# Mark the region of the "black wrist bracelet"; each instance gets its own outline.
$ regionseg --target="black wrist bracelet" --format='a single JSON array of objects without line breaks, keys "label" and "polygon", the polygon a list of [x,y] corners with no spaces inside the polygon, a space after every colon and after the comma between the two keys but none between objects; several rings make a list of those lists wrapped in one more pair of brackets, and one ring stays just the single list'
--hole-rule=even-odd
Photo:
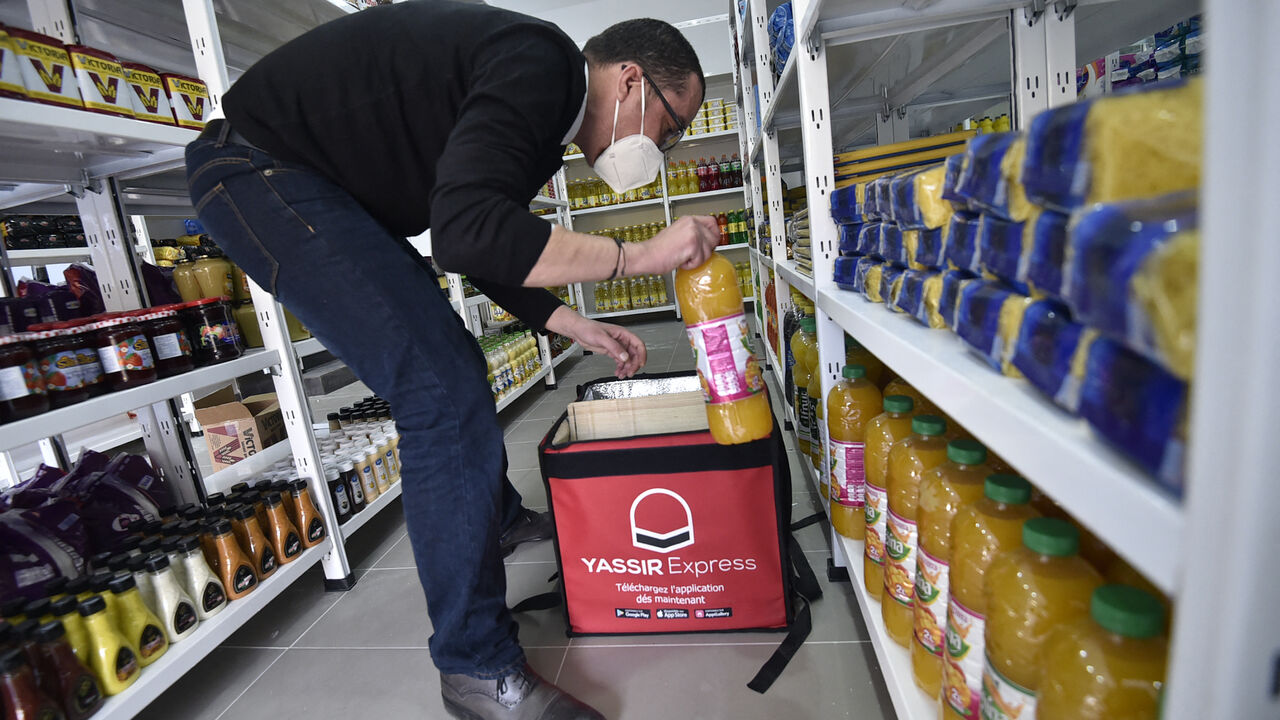
[{"label": "black wrist bracelet", "polygon": [[608,279],[611,280],[616,279],[622,269],[622,264],[624,259],[623,250],[624,241],[619,238],[612,238],[617,245],[619,253],[618,258],[615,264],[615,269]]}]

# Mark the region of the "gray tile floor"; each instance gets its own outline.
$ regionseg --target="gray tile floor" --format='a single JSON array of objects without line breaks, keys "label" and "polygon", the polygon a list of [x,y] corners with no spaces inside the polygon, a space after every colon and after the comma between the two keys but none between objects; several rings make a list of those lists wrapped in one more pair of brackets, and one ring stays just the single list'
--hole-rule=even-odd
[{"label": "gray tile floor", "polygon": [[[298,581],[140,715],[145,720],[274,720],[280,718],[401,720],[446,718],[439,699],[439,681],[426,647],[430,629],[398,501],[358,532],[347,547],[359,583],[347,593],[325,593],[319,567]],[[531,612],[519,618],[521,639],[534,668],[615,720],[687,719],[875,719],[892,717],[892,710],[860,612],[847,582],[829,583],[823,573],[827,556],[824,526],[810,526],[797,535],[823,585],[824,597],[814,604],[814,632],[772,689],[761,696],[745,685],[774,650],[782,635],[755,633],[736,634],[567,638],[559,611]],[[567,360],[556,391],[533,390],[502,413],[513,482],[530,508],[545,510],[546,498],[537,464],[535,443],[572,398],[574,385],[612,373],[613,363],[604,356]],[[629,325],[649,346],[647,371],[692,370],[693,364],[680,322],[672,319]],[[507,560],[510,602],[551,588],[548,579],[556,569],[551,542],[522,547]],[[796,482],[793,513],[797,519],[814,511],[817,499],[801,481]],[[352,387],[338,405],[362,396],[362,387]],[[798,461],[788,440],[793,465]]]}]

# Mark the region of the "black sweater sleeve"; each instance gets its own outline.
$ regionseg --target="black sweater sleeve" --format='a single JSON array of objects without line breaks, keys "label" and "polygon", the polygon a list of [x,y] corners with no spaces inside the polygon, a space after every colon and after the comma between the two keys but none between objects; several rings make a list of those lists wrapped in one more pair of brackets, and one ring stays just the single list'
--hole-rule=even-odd
[{"label": "black sweater sleeve", "polygon": [[555,310],[563,305],[559,298],[543,288],[514,287],[483,279],[476,276],[469,276],[471,283],[491,300],[515,316],[530,327],[540,332],[545,332],[547,321]]},{"label": "black sweater sleeve", "polygon": [[527,25],[494,33],[484,48],[475,53],[470,81],[454,127],[436,167],[436,184],[430,198],[434,257],[441,267],[448,271],[480,276],[508,286],[521,286],[549,240],[551,225],[528,212],[531,191],[546,178],[535,178],[548,152],[558,152],[565,128],[563,124],[573,87],[572,74],[583,72],[550,29]]}]

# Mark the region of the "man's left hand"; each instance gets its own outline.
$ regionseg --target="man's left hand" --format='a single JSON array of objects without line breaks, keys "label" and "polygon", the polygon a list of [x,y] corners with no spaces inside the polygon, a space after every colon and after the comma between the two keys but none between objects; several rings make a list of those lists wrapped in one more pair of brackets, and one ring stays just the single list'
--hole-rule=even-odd
[{"label": "man's left hand", "polygon": [[632,332],[619,326],[593,320],[582,316],[565,305],[556,310],[548,320],[546,329],[572,338],[589,351],[605,354],[614,359],[616,364],[616,376],[624,379],[633,376],[647,361],[647,350],[642,340]]}]

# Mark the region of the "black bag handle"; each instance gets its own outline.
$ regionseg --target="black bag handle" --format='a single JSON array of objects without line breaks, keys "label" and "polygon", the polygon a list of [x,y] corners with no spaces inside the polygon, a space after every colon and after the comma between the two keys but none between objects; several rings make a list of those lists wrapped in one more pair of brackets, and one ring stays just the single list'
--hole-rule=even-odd
[{"label": "black bag handle", "polygon": [[543,610],[555,608],[561,606],[563,601],[561,593],[553,591],[531,596],[521,601],[511,608],[511,613],[520,613],[530,611]]},{"label": "black bag handle", "polygon": [[816,524],[822,520],[825,516],[822,512],[815,512],[815,513],[793,522],[789,529],[793,532],[796,532],[809,526]]}]

